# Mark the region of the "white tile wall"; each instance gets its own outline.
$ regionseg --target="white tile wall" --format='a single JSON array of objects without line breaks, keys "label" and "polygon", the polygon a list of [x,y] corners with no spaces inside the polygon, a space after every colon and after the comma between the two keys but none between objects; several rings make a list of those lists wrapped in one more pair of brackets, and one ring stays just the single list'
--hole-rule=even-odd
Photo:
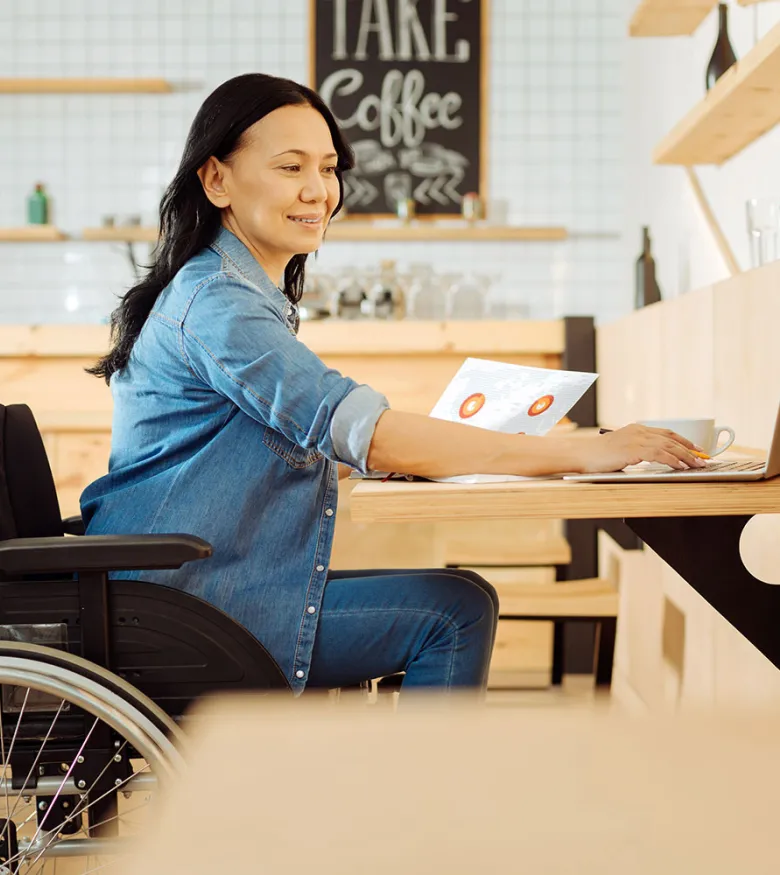
[{"label": "white tile wall", "polygon": [[[627,244],[638,250],[640,224],[651,226],[658,279],[664,296],[671,297],[728,278],[729,272],[689,184],[682,167],[652,165],[652,149],[703,97],[705,73],[718,33],[718,12],[714,8],[691,38],[627,40],[625,46],[625,169],[632,182],[626,197],[626,226],[634,237]],[[704,166],[696,168],[705,196],[742,271],[751,267],[745,203],[749,198],[780,197],[780,165],[777,160],[780,143],[780,127],[775,127],[721,166]],[[759,40],[780,24],[780,10],[776,2],[744,7],[730,0],[729,4],[729,37],[737,57],[742,59]]]},{"label": "white tile wall", "polygon": [[[248,71],[261,71],[307,81],[308,0],[74,0],[0,0],[0,76],[164,76],[177,84],[174,94],[104,96],[0,95],[0,227],[24,223],[26,199],[35,182],[45,181],[53,199],[54,221],[68,232],[99,224],[105,215],[140,216],[145,225],[153,223],[160,194],[175,168],[188,126],[204,96],[226,78]],[[395,258],[402,268],[413,262],[430,261],[438,271],[484,271],[496,275],[497,314],[539,317],[589,313],[606,320],[627,311],[632,300],[621,239],[623,148],[621,64],[626,0],[492,0],[490,34],[489,197],[512,223],[566,225],[575,235],[569,242],[450,245],[328,243],[321,252],[317,268],[335,271],[347,264],[370,266],[385,258]],[[116,244],[70,242],[58,244],[0,244],[0,322],[102,321],[133,279],[125,247]],[[135,247],[143,261],[145,247]]]}]

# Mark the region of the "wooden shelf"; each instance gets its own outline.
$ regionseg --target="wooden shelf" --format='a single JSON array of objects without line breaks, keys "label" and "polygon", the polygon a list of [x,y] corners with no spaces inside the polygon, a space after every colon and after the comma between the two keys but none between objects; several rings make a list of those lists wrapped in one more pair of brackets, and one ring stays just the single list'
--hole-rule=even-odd
[{"label": "wooden shelf", "polygon": [[61,241],[67,239],[66,235],[56,227],[51,225],[31,225],[22,227],[0,228],[0,242],[48,242]]},{"label": "wooden shelf", "polygon": [[780,25],[776,25],[740,60],[721,76],[703,100],[689,112],[657,146],[653,154],[653,163],[689,166],[700,164],[721,164],[738,153],[780,122]]},{"label": "wooden shelf", "polygon": [[499,568],[488,566],[465,565],[465,569],[478,573],[497,589],[500,601],[500,612],[502,616],[549,617],[586,616],[599,617],[617,616],[619,597],[617,589],[606,579],[581,579],[573,581],[546,583],[528,583],[524,573],[527,569]]},{"label": "wooden shelf", "polygon": [[163,79],[150,78],[0,78],[0,93],[27,93],[60,93],[64,94],[85,93],[167,93],[173,90],[171,83]]},{"label": "wooden shelf", "polygon": [[[552,241],[565,240],[568,236],[565,228],[553,227],[542,227],[538,228],[480,225],[439,224],[419,222],[408,225],[387,225],[349,220],[334,223],[326,232],[326,241],[372,242],[391,241],[401,242],[412,241]],[[90,241],[104,241],[157,242],[157,232],[155,228],[130,226],[124,227],[83,229],[83,239]]]},{"label": "wooden shelf", "polygon": [[632,16],[629,26],[629,34],[633,37],[651,37],[693,34],[710,12],[717,4],[717,0],[642,0]]},{"label": "wooden shelf", "polygon": [[87,228],[82,231],[82,240],[92,242],[146,242],[155,243],[158,238],[158,232],[156,228],[143,226],[122,226],[118,227],[109,227]]},{"label": "wooden shelf", "polygon": [[392,225],[376,224],[347,219],[333,224],[326,233],[326,239],[330,241],[350,241],[354,242],[373,241],[395,241],[399,242],[412,241],[558,241],[567,239],[567,229],[560,227],[525,227],[455,224],[450,224],[419,221],[406,225]]}]

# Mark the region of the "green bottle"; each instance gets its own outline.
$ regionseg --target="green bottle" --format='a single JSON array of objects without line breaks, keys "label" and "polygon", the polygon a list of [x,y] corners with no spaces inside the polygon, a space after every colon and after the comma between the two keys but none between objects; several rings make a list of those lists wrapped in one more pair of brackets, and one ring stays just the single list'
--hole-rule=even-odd
[{"label": "green bottle", "polygon": [[45,192],[43,184],[39,183],[35,185],[35,191],[29,196],[27,204],[28,216],[28,223],[37,225],[44,224],[48,224],[49,215],[49,203],[47,194]]}]

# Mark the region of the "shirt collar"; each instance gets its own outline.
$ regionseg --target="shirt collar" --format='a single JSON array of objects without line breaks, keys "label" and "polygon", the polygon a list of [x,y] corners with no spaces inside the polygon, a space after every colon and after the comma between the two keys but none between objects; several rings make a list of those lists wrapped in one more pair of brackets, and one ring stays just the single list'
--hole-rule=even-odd
[{"label": "shirt collar", "polygon": [[222,225],[210,247],[231,264],[238,273],[251,283],[261,289],[282,312],[288,322],[297,312],[297,308],[289,300],[282,290],[274,284],[243,242],[230,231]]}]

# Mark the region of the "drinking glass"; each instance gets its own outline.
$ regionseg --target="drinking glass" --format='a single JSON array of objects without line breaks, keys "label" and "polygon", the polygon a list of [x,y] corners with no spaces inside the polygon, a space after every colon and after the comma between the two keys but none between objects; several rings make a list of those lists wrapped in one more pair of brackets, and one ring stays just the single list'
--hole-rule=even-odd
[{"label": "drinking glass", "polygon": [[451,319],[479,320],[487,317],[487,298],[490,285],[490,277],[469,273],[460,277],[453,278],[449,285],[447,296],[447,316]]},{"label": "drinking glass", "polygon": [[409,273],[403,279],[407,294],[407,317],[415,319],[442,321],[446,315],[446,301],[442,286],[441,278],[435,275],[430,265],[424,264],[411,264]]},{"label": "drinking glass", "polygon": [[778,232],[780,228],[780,200],[773,198],[755,198],[747,201],[747,221],[750,244],[751,266],[755,268],[778,259]]}]

